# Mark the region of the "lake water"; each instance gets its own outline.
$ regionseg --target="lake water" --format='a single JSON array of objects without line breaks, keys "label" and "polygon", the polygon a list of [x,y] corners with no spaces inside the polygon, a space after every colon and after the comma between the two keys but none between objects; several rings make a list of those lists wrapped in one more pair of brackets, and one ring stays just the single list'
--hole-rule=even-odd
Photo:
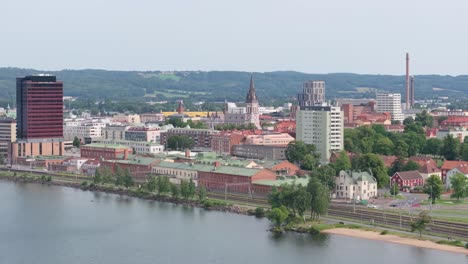
[{"label": "lake water", "polygon": [[427,264],[436,263],[459,264],[468,263],[468,257],[464,255],[355,238],[331,235],[324,235],[316,237],[299,234],[288,234],[277,237],[265,231],[270,225],[267,220],[164,203],[136,199],[122,196],[47,185],[17,183],[0,180],[0,264],[29,263],[66,264],[83,263],[91,264],[96,263],[122,264],[133,263],[244,263],[282,263],[361,263],[384,264],[421,263]]}]

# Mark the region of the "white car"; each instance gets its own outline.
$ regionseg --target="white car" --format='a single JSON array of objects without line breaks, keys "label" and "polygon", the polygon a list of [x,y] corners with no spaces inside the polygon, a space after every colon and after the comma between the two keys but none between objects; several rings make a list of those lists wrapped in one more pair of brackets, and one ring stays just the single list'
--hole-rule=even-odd
[{"label": "white car", "polygon": [[377,207],[377,206],[372,204],[368,204],[367,206],[368,208],[372,208],[376,209]]}]

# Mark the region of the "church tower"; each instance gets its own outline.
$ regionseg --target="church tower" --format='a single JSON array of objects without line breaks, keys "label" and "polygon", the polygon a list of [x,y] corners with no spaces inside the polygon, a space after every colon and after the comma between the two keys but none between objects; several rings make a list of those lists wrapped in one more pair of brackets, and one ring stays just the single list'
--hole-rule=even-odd
[{"label": "church tower", "polygon": [[250,85],[250,87],[246,97],[246,113],[245,120],[246,124],[252,123],[257,127],[255,128],[261,129],[259,118],[258,100],[255,91],[253,76],[251,76]]}]

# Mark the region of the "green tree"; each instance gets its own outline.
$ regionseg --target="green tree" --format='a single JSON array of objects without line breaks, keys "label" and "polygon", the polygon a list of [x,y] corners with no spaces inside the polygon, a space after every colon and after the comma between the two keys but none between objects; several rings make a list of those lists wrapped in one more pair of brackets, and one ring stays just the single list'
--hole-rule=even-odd
[{"label": "green tree", "polygon": [[435,138],[431,138],[427,140],[425,145],[422,150],[422,153],[427,154],[436,155],[440,155],[443,143],[440,139]]},{"label": "green tree", "polygon": [[396,139],[398,140],[394,141],[394,155],[398,157],[408,157],[408,155],[409,145],[402,139]]},{"label": "green tree", "polygon": [[434,122],[434,118],[425,110],[424,110],[420,113],[416,114],[416,116],[415,121],[420,123],[423,127],[432,127]]},{"label": "green tree", "polygon": [[100,174],[102,175],[102,182],[105,183],[111,183],[115,180],[113,180],[114,176],[112,172],[109,167],[105,166],[107,167],[100,168],[96,170],[100,170]]},{"label": "green tree", "polygon": [[409,156],[413,156],[419,153],[420,153],[426,142],[425,136],[424,132],[417,133],[413,131],[408,131],[410,132],[405,132],[403,136],[405,141],[408,146],[408,154]]},{"label": "green tree", "polygon": [[451,188],[453,189],[453,193],[452,193],[451,197],[455,198],[458,200],[467,196],[468,194],[468,179],[464,174],[460,173],[455,173],[450,179]]},{"label": "green tree", "polygon": [[307,186],[307,190],[310,195],[311,201],[310,199],[311,217],[312,220],[319,220],[320,216],[326,213],[328,209],[330,198],[328,187],[324,185],[316,178],[311,178]]},{"label": "green tree", "polygon": [[404,126],[405,124],[405,126],[414,124],[415,120],[411,117],[408,117],[404,119],[403,124]]},{"label": "green tree", "polygon": [[444,137],[442,146],[441,151],[441,155],[445,157],[448,160],[456,160],[458,157],[458,149],[460,144],[458,140],[453,137],[453,135],[448,135]]},{"label": "green tree", "polygon": [[312,170],[316,168],[318,164],[318,160],[311,154],[306,154],[303,158],[303,159],[300,163],[300,165],[301,169],[308,170]]},{"label": "green tree", "polygon": [[182,135],[173,135],[175,136],[170,136],[167,140],[168,148],[175,150],[179,150],[192,149],[195,144],[194,140],[190,137]]},{"label": "green tree", "polygon": [[161,194],[169,192],[171,187],[170,184],[169,177],[167,176],[158,176],[157,179],[157,185],[158,193]]},{"label": "green tree", "polygon": [[5,160],[5,156],[1,154],[0,155],[0,165],[4,165]]},{"label": "green tree", "polygon": [[436,199],[439,199],[443,189],[443,185],[441,179],[436,175],[431,175],[431,176],[427,178],[425,184],[423,188],[424,192],[429,195],[429,199],[431,199],[431,204],[435,204]]},{"label": "green tree", "polygon": [[188,200],[190,197],[191,196],[190,191],[189,183],[188,181],[183,179],[180,184],[180,193],[182,197],[186,200]]},{"label": "green tree", "polygon": [[400,172],[404,170],[403,169],[406,163],[404,158],[400,157],[393,162],[391,167],[390,170],[390,176],[393,176],[396,172]]},{"label": "green tree", "polygon": [[180,191],[179,186],[173,183],[171,183],[170,186],[171,191],[171,195],[174,199],[178,199],[179,195],[180,195]]},{"label": "green tree", "polygon": [[418,231],[420,235],[420,239],[422,236],[422,232],[426,229],[426,225],[431,222],[432,219],[431,218],[425,211],[422,211],[414,222],[410,223],[411,231],[412,232]]},{"label": "green tree", "polygon": [[399,191],[399,188],[397,184],[392,184],[394,185],[390,187],[390,194],[393,195],[398,195]]},{"label": "green tree", "polygon": [[134,185],[134,181],[132,176],[128,168],[127,167],[124,171],[123,181],[123,185],[127,188],[128,188]]},{"label": "green tree", "polygon": [[189,192],[189,196],[192,200],[193,199],[196,193],[196,186],[192,178],[190,178],[189,181],[188,186]]},{"label": "green tree", "polygon": [[349,170],[353,167],[351,165],[351,161],[349,157],[346,153],[346,151],[342,150],[344,151],[341,151],[335,162],[331,165],[335,168],[336,173],[342,170]]},{"label": "green tree", "polygon": [[384,155],[392,155],[394,151],[394,146],[393,142],[387,137],[381,136],[375,141],[374,148],[373,154],[374,153]]},{"label": "green tree", "polygon": [[309,154],[316,158],[317,161],[318,157],[316,155],[316,149],[315,145],[311,144],[307,144],[302,141],[293,141],[288,144],[286,151],[285,149],[285,153],[286,157],[290,162],[297,164],[302,164],[303,161],[306,155]]},{"label": "green tree", "polygon": [[312,172],[311,175],[313,177],[315,176],[324,185],[331,191],[335,188],[335,180],[337,173],[333,167],[329,165],[323,165]]},{"label": "green tree", "polygon": [[384,188],[382,187],[388,186],[389,181],[389,177],[387,173],[387,169],[383,161],[379,156],[375,154],[370,153],[368,154],[364,154],[353,158],[353,169],[356,170],[367,171],[370,169],[374,177],[376,178],[379,188]]},{"label": "green tree", "polygon": [[207,195],[206,188],[204,186],[200,186],[198,189],[198,198],[200,202],[203,202],[206,198],[206,193]]},{"label": "green tree", "polygon": [[274,223],[277,227],[281,226],[285,222],[289,215],[288,210],[284,207],[286,206],[279,206],[281,207],[276,207],[271,210],[267,215],[267,218]]},{"label": "green tree", "polygon": [[268,200],[273,209],[282,206],[286,208],[291,216],[295,217],[297,214],[302,217],[305,211],[309,206],[310,200],[309,192],[308,194],[306,187],[295,183],[290,184],[285,184],[281,185],[281,191],[274,187],[268,197]]},{"label": "green tree", "polygon": [[460,158],[465,161],[468,161],[468,141],[465,136],[465,138],[464,142],[460,147]]},{"label": "green tree", "polygon": [[123,169],[118,165],[116,165],[115,170],[114,177],[115,175],[115,184],[118,186],[124,185],[124,178],[125,174]]},{"label": "green tree", "polygon": [[100,172],[99,169],[96,169],[93,179],[93,182],[96,184],[98,184],[102,182],[103,180]]},{"label": "green tree", "polygon": [[187,124],[180,118],[176,117],[172,117],[168,119],[166,119],[165,123],[166,125],[171,124],[175,127],[183,128],[187,126]]},{"label": "green tree", "polygon": [[157,189],[157,185],[158,181],[157,182],[157,177],[153,176],[150,176],[150,178],[147,184],[146,183],[146,187],[149,192],[153,192]]},{"label": "green tree", "polygon": [[80,148],[81,142],[79,138],[75,136],[73,140],[73,141],[72,145],[77,148]]},{"label": "green tree", "polygon": [[409,160],[403,167],[401,171],[407,171],[418,170],[420,169],[420,165],[416,162],[411,160]]}]

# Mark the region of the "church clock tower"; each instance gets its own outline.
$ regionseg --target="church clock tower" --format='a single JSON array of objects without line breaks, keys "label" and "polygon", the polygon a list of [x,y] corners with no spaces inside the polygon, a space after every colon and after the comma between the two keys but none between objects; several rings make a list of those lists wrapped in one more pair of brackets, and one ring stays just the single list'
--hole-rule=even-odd
[{"label": "church clock tower", "polygon": [[246,97],[246,113],[245,120],[246,124],[252,123],[257,127],[255,128],[261,129],[259,117],[258,100],[255,91],[253,76],[251,76],[250,85],[250,87]]}]

